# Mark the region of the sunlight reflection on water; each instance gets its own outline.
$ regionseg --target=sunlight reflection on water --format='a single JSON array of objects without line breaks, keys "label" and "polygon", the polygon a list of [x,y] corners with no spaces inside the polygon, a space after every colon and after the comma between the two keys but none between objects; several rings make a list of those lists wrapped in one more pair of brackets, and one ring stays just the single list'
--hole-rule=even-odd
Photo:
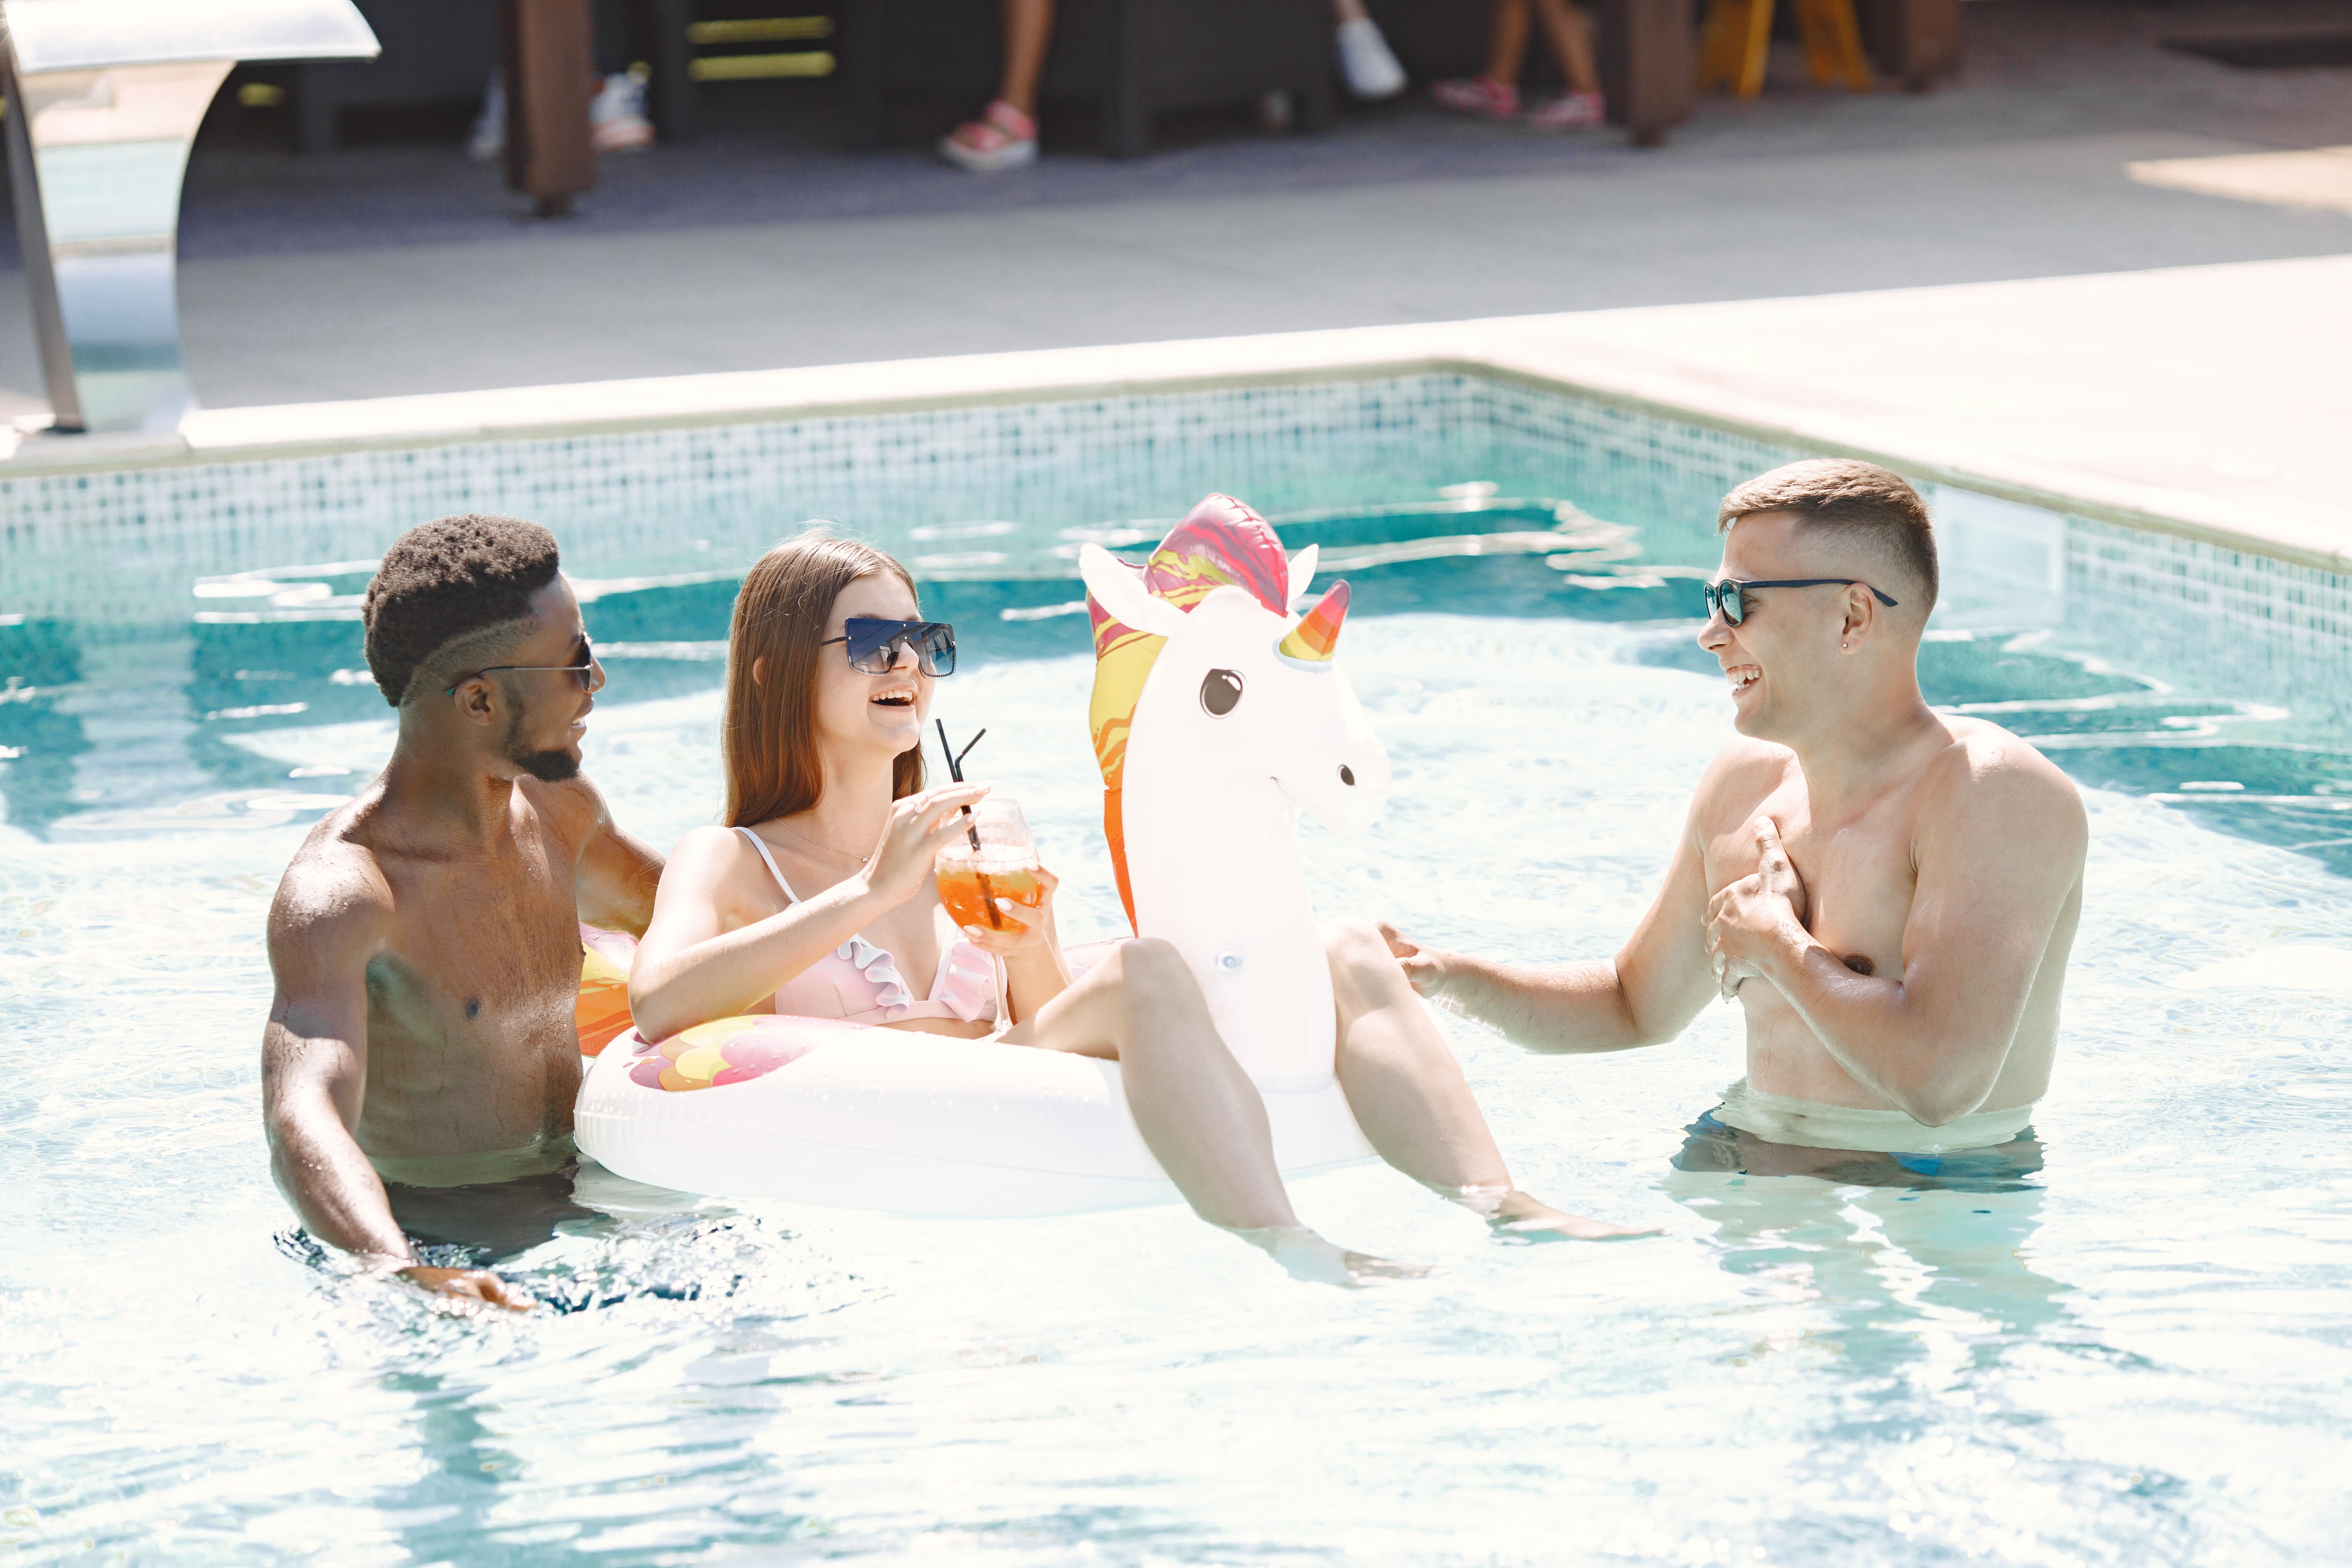
[{"label": "sunlight reflection on water", "polygon": [[[1301,1183],[1302,1215],[1342,1241],[1444,1266],[1430,1284],[1350,1296],[1293,1285],[1256,1254],[1169,1210],[1036,1222],[941,1223],[767,1205],[680,1205],[616,1181],[583,1196],[611,1210],[528,1255],[514,1271],[581,1310],[485,1324],[435,1316],[404,1293],[305,1268],[272,1247],[289,1215],[267,1178],[255,1105],[263,909],[301,822],[225,831],[0,837],[8,1101],[0,1110],[0,1371],[11,1431],[0,1457],[0,1542],[31,1562],[115,1552],[147,1561],[546,1562],[932,1552],[1012,1562],[1501,1561],[2197,1563],[2326,1557],[2347,1539],[2352,1324],[2352,1078],[2340,1060],[2352,995],[2292,953],[2345,947],[2352,886],[2311,858],[2219,833],[2165,801],[2095,788],[2088,900],[2055,1087],[2036,1120],[2047,1168],[2002,1192],[1869,1187],[1671,1169],[1685,1127],[1740,1069],[1732,1014],[1710,1008],[1676,1046],[1602,1059],[1535,1059],[1465,1026],[1452,1031],[1520,1183],[1553,1200],[1669,1234],[1614,1247],[1496,1247],[1476,1222],[1379,1168]],[[1605,952],[1639,912],[1703,762],[1727,731],[1720,682],[1643,658],[1657,632],[1590,622],[1403,614],[1350,623],[1345,657],[1395,763],[1395,805],[1369,840],[1302,839],[1324,910],[1388,914],[1428,940],[1525,957]],[[979,665],[941,690],[950,729],[991,728],[990,776],[1022,802],[1055,868],[1072,941],[1118,927],[1082,715],[1091,667],[1082,655]],[[592,729],[589,765],[626,824],[659,844],[708,818],[718,796],[715,690],[629,702],[625,664]],[[248,746],[278,770],[375,767],[390,728],[367,720],[259,732]]]}]

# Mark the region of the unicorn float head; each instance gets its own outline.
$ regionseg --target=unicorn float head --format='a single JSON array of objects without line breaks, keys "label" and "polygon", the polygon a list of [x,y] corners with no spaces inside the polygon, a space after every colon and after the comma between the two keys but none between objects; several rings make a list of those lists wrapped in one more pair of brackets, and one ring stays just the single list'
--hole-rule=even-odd
[{"label": "unicorn float head", "polygon": [[1316,548],[1288,558],[1265,520],[1233,497],[1210,495],[1136,568],[1091,545],[1080,552],[1098,660],[1089,721],[1106,787],[1105,826],[1122,900],[1136,931],[1174,943],[1202,984],[1222,1037],[1264,1092],[1299,1092],[1328,1085],[1334,1072],[1335,1016],[1329,975],[1295,844],[1300,809],[1344,835],[1366,829],[1385,805],[1389,765],[1334,655],[1349,599],[1346,583],[1337,584],[1298,616],[1289,611],[1314,577]]}]

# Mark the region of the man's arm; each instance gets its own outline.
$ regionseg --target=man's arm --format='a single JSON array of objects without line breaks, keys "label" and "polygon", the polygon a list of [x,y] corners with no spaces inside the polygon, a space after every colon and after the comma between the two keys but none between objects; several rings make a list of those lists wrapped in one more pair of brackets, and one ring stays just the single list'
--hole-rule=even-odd
[{"label": "man's arm", "polygon": [[563,801],[575,824],[569,836],[578,847],[575,861],[575,891],[580,920],[592,925],[620,930],[642,938],[650,921],[665,861],[653,848],[618,827],[601,795],[584,776],[578,776],[550,790]]},{"label": "man's arm", "polygon": [[263,1106],[273,1177],[311,1236],[379,1269],[395,1270],[429,1289],[520,1309],[531,1301],[499,1277],[482,1270],[430,1268],[418,1265],[393,1214],[383,1184],[355,1139],[366,1079],[366,967],[390,925],[390,903],[361,878],[332,879],[298,862],[282,885],[269,918],[268,946],[277,989],[263,1043]]},{"label": "man's arm", "polygon": [[2055,768],[2011,739],[1998,751],[1965,753],[1920,803],[1916,892],[1905,931],[1901,978],[1859,976],[1809,934],[1785,893],[1796,878],[1769,818],[1758,826],[1762,869],[1724,889],[1708,910],[1709,941],[1731,976],[1756,973],[1778,988],[1847,1073],[1924,1125],[1943,1125],[1980,1108],[2000,1077],[2056,924],[2081,875],[2088,828],[2078,795]]},{"label": "man's arm", "polygon": [[1491,1027],[1524,1048],[1543,1053],[1596,1053],[1662,1043],[1674,1039],[1716,993],[1701,929],[1707,895],[1696,827],[1702,805],[1724,767],[1719,760],[1702,783],[1658,895],[1627,942],[1612,959],[1545,966],[1509,965],[1455,953],[1423,950],[1383,923],[1381,929],[1419,993]]}]

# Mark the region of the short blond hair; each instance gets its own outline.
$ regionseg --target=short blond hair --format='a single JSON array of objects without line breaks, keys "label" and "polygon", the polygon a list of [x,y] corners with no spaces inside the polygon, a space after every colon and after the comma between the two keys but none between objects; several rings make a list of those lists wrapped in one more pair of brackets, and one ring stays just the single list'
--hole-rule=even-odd
[{"label": "short blond hair", "polygon": [[1916,489],[1899,475],[1876,465],[1853,459],[1818,458],[1787,464],[1738,485],[1723,499],[1718,514],[1718,532],[1727,532],[1741,517],[1773,512],[1790,513],[1808,528],[1832,529],[1868,538],[1897,560],[1916,580],[1924,591],[1920,611],[1932,609],[1940,588],[1937,550],[1929,514]]}]

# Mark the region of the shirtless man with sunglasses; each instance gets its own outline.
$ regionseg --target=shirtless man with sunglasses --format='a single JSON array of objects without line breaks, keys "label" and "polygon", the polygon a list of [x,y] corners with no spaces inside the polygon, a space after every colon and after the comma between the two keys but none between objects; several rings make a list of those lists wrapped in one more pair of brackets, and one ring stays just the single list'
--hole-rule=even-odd
[{"label": "shirtless man with sunglasses", "polygon": [[1720,507],[1725,552],[1700,641],[1725,670],[1739,734],[1706,770],[1655,901],[1613,959],[1519,967],[1423,947],[1384,926],[1389,946],[1413,987],[1543,1053],[1616,1050],[1673,1040],[1710,999],[1736,1000],[1747,1016],[1747,1077],[1697,1128],[1718,1146],[1712,1163],[1769,1173],[1852,1169],[1860,1158],[2029,1145],[2032,1111],[2052,1076],[2066,961],[2080,915],[2087,833],[2082,803],[2065,775],[2031,746],[1990,722],[1937,713],[1920,696],[1917,653],[1938,585],[1935,542],[1919,497],[1895,474],[1862,462],[1819,460],[1790,464],[1735,489]]},{"label": "shirtless man with sunglasses", "polygon": [[[643,933],[661,869],[660,857],[617,828],[580,769],[582,734],[604,679],[547,531],[511,518],[462,515],[420,525],[394,543],[371,583],[365,607],[367,663],[399,721],[394,751],[382,775],[312,830],[287,870],[269,914],[268,939],[276,992],[263,1046],[264,1112],[275,1177],[313,1238],[441,1294],[520,1309],[530,1301],[488,1270],[422,1266],[409,1236],[449,1216],[540,1240],[554,1216],[587,1214],[569,1203],[572,1109],[582,1073],[573,1012],[581,974],[580,921]],[[453,1193],[496,1184],[486,1202],[466,1203]]]}]

